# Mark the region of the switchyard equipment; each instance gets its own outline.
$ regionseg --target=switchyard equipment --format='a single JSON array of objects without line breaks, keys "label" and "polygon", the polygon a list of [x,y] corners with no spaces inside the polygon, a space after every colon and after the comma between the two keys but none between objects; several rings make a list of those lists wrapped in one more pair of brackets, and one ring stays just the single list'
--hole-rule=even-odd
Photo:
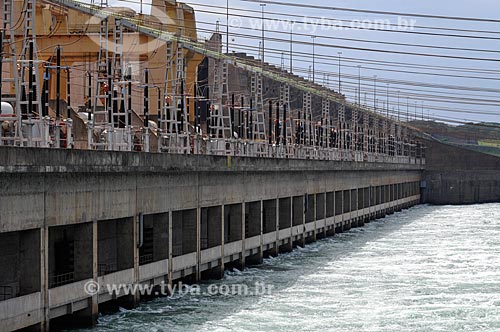
[{"label": "switchyard equipment", "polygon": [[[6,97],[0,93],[0,97],[2,101],[2,110],[1,114],[2,124],[0,127],[0,145],[22,145],[23,138],[22,133],[22,124],[20,103],[16,102],[20,100],[19,77],[16,46],[14,30],[13,13],[13,6],[14,0],[4,0],[3,5],[3,23],[1,35],[1,44],[0,55],[2,65],[6,65],[8,76],[3,72],[3,66],[0,72],[2,93],[5,86],[8,87],[10,96]],[[14,90],[14,94],[10,93]]]},{"label": "switchyard equipment", "polygon": [[[103,0],[97,5],[71,0],[41,0],[47,3],[74,10],[99,19],[99,49],[96,66],[96,73],[88,72],[89,86],[87,107],[88,149],[129,151],[133,150],[150,151],[151,139],[158,139],[157,151],[177,154],[206,153],[220,155],[240,155],[260,157],[298,158],[335,160],[376,161],[413,161],[424,154],[416,151],[416,145],[407,128],[375,113],[364,110],[329,90],[309,82],[302,82],[275,70],[270,70],[262,60],[258,63],[223,53],[221,39],[215,49],[209,49],[188,37],[182,27],[173,33],[145,25],[144,21],[109,9],[107,1]],[[48,146],[61,147],[60,130],[64,125],[70,133],[72,124],[69,102],[67,120],[61,122],[59,81],[62,69],[71,70],[60,65],[60,48],[58,48],[57,66],[46,66],[47,76],[55,68],[58,79],[56,114],[55,123],[48,116],[48,84],[44,85],[43,97],[38,67],[44,63],[38,59],[35,28],[36,0],[31,0],[26,3],[25,35],[20,60],[16,60],[16,51],[12,52],[14,33],[2,36],[2,48],[11,50],[2,52],[2,59],[11,69],[11,77],[3,77],[1,82],[14,87],[15,95],[9,97],[15,112],[0,132],[3,143],[44,147]],[[123,35],[125,29],[153,38],[166,44],[165,61],[166,65],[163,88],[151,83],[148,68],[144,70],[142,82],[133,82],[130,64],[125,63],[123,52]],[[190,125],[189,99],[186,90],[186,56],[187,52],[202,54],[214,60],[213,74],[214,80],[211,103],[207,116],[207,131],[202,133],[200,123],[195,128]],[[235,96],[229,92],[229,67],[250,72],[250,107],[244,108],[244,95],[239,109],[235,108]],[[269,115],[264,111],[263,84],[264,77],[280,83],[279,99],[273,116],[274,101],[269,100]],[[132,125],[132,101],[134,84],[143,91],[144,107],[143,123],[138,128]],[[150,89],[158,89],[158,113],[155,127],[149,122]],[[290,102],[291,87],[303,93],[303,109],[293,112]],[[12,0],[4,3],[4,31],[12,28]],[[321,112],[317,118],[313,109],[313,95],[321,98]],[[70,99],[70,84],[68,75],[68,102]],[[71,147],[71,137],[68,137],[66,146]],[[331,114],[332,103],[336,114]]]}]

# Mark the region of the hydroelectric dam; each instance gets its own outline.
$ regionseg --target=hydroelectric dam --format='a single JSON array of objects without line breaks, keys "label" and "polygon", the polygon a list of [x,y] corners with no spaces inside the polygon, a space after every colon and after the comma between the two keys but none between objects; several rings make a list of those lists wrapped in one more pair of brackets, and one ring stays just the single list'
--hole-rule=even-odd
[{"label": "hydroelectric dam", "polygon": [[[70,326],[93,326],[101,309],[111,306],[135,307],[142,298],[138,293],[133,296],[110,293],[108,285],[171,285],[180,280],[195,282],[209,278],[221,278],[227,266],[243,269],[247,265],[260,263],[264,257],[277,255],[322,238],[337,234],[423,202],[437,200],[442,204],[499,201],[499,168],[500,159],[428,142],[433,147],[425,164],[419,158],[408,162],[365,162],[238,157],[230,156],[190,155],[13,147],[0,147],[0,180],[3,189],[0,195],[0,258],[3,266],[1,270],[2,298],[0,305],[1,331],[11,331],[28,327],[37,330],[49,330],[51,322],[70,322]],[[461,166],[457,158],[463,155],[473,159],[482,157],[484,167]],[[451,166],[436,165],[433,156],[445,154],[455,163]],[[89,293],[88,284],[98,285],[96,293]],[[436,182],[437,177],[446,183]]]},{"label": "hydroelectric dam", "polygon": [[[276,256],[320,239],[341,233],[418,204],[468,204],[500,201],[500,158],[443,144],[414,126],[406,113],[406,121],[388,105],[370,107],[360,102],[361,88],[356,103],[327,85],[300,76],[264,61],[264,44],[261,60],[242,53],[223,52],[223,37],[217,24],[210,38],[198,40],[194,9],[182,2],[153,0],[155,15],[140,14],[129,8],[109,6],[108,1],[42,0],[5,0],[2,7],[0,126],[0,331],[49,331],[60,327],[95,326],[99,313],[120,307],[133,308],[149,296],[108,292],[110,285],[155,286],[222,278],[225,270],[261,263],[264,257]],[[163,21],[178,22],[172,27]]]}]

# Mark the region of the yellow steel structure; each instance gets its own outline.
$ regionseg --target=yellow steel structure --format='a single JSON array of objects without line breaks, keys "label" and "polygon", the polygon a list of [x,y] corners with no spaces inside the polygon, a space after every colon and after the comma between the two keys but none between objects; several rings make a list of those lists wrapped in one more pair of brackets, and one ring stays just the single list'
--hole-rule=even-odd
[{"label": "yellow steel structure", "polygon": [[[85,102],[84,97],[87,83],[86,71],[95,71],[95,65],[99,51],[99,18],[47,2],[38,0],[36,13],[38,54],[40,60],[50,62],[54,57],[54,50],[59,44],[63,50],[62,66],[73,66],[71,73],[72,91],[72,106],[83,106]],[[123,48],[124,64],[130,64],[133,70],[133,80],[140,86],[144,70],[149,68],[151,82],[159,87],[150,91],[150,114],[158,114],[157,104],[158,94],[163,88],[167,63],[165,42],[134,32],[125,30],[123,37]],[[153,0],[150,15],[140,14],[129,8],[119,7],[108,7],[107,11],[119,13],[121,16],[133,18],[142,22],[146,26],[150,26],[160,30],[175,33],[179,33],[193,41],[197,40],[195,13],[191,7],[179,2],[167,0]],[[185,54],[186,64],[186,89],[185,93],[189,96],[194,96],[197,68],[198,64],[203,60],[203,55],[187,50]],[[21,0],[15,0],[14,7],[14,22],[18,22],[16,26],[16,50],[22,50],[23,33],[23,25],[25,1]],[[134,111],[142,114],[142,99],[140,87],[135,87]],[[51,100],[55,99],[55,80],[52,74],[50,82]],[[114,19],[111,15],[109,20],[110,32],[109,41],[113,39],[112,35],[114,28]],[[63,78],[61,96],[66,96],[66,84]],[[114,49],[110,46],[110,58]],[[39,67],[41,74],[43,68]]]}]

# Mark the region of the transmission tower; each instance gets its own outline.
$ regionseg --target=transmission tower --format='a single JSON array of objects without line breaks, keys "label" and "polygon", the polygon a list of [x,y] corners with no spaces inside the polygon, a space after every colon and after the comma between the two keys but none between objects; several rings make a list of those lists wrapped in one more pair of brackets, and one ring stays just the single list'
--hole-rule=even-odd
[{"label": "transmission tower", "polygon": [[386,154],[387,152],[387,142],[388,124],[388,120],[385,118],[383,118],[382,121],[382,130],[380,134],[380,140],[379,138],[380,148],[380,153],[382,154]]},{"label": "transmission tower", "polygon": [[322,114],[321,118],[322,130],[322,140],[321,145],[326,149],[329,145],[329,135],[331,130],[330,111],[330,100],[326,99],[325,98],[322,102]]},{"label": "transmission tower", "polygon": [[312,96],[310,92],[308,92],[303,95],[303,108],[304,116],[305,122],[304,120],[305,132],[305,145],[308,146],[313,146],[315,141],[315,138],[312,117]]},{"label": "transmission tower", "polygon": [[354,151],[354,155],[357,156],[357,151],[359,151],[359,141],[360,137],[359,124],[359,106],[355,105],[352,109],[351,127],[352,129],[352,150]]},{"label": "transmission tower", "polygon": [[[109,19],[105,18],[100,21],[99,34],[99,51],[97,65],[97,77],[96,82],[92,118],[88,121],[89,139],[89,149],[101,149],[112,150],[113,146],[112,133],[112,124],[113,118],[111,112],[112,78],[112,63],[109,59]],[[101,7],[105,2],[101,1]]]},{"label": "transmission tower", "polygon": [[41,89],[39,69],[40,62],[38,58],[38,50],[36,38],[36,0],[27,0],[26,4],[23,46],[20,59],[21,74],[20,75],[20,83],[21,97],[19,102],[21,107],[22,128],[23,132],[27,132],[27,145],[32,146],[49,147],[49,123],[48,119],[44,117],[42,112]]},{"label": "transmission tower", "polygon": [[396,130],[396,155],[398,156],[402,156],[403,153],[402,148],[402,131],[401,122],[398,122],[398,124]]},{"label": "transmission tower", "polygon": [[[6,76],[2,69],[0,72],[1,82],[0,96],[1,101],[10,103],[13,107],[13,113],[9,115],[5,114],[2,115],[3,120],[3,124],[0,128],[0,145],[22,145],[23,139],[21,127],[22,122],[20,100],[19,75],[17,64],[17,54],[15,44],[15,32],[13,18],[13,10],[14,0],[5,0],[3,4],[3,20],[0,50],[1,63],[9,68],[5,71],[11,75]],[[2,95],[7,86],[8,96]]]},{"label": "transmission tower", "polygon": [[337,123],[338,121],[338,147],[340,150],[344,150],[348,147],[346,146],[347,132],[347,126],[346,122],[345,105],[343,102],[338,108],[338,115],[337,113],[338,118]]},{"label": "transmission tower", "polygon": [[368,112],[364,112],[362,113],[363,123],[363,151],[366,153],[370,152],[370,141],[371,137],[370,132],[370,126],[369,128],[370,122],[370,117]]},{"label": "transmission tower", "polygon": [[373,125],[371,138],[372,154],[373,152],[376,156],[378,152],[379,128],[379,120],[378,116],[374,116],[373,119]]},{"label": "transmission tower", "polygon": [[284,117],[284,122],[282,127],[285,132],[282,136],[282,143],[285,145],[294,145],[293,134],[293,122],[291,114],[290,92],[290,88],[289,84],[281,84],[280,89],[280,103]]},{"label": "transmission tower", "polygon": [[388,142],[388,154],[391,156],[395,156],[395,142],[396,138],[397,128],[396,122],[392,121],[391,120],[390,126],[390,130]]},{"label": "transmission tower", "polygon": [[[188,117],[186,105],[185,86],[185,65],[184,48],[178,44],[176,49],[175,64],[173,58],[173,43],[167,43],[166,48],[167,65],[165,86],[164,87],[164,94],[166,98],[161,116],[161,149],[169,153],[185,154],[189,154],[191,150],[189,137],[188,124]],[[175,67],[175,71],[169,69]]]},{"label": "transmission tower", "polygon": [[[252,139],[261,142],[265,142],[267,137],[266,132],[265,115],[263,97],[262,75],[259,73],[254,73],[251,78],[251,92],[255,109],[251,111],[252,113],[253,135]],[[268,134],[271,135],[271,133]]]}]

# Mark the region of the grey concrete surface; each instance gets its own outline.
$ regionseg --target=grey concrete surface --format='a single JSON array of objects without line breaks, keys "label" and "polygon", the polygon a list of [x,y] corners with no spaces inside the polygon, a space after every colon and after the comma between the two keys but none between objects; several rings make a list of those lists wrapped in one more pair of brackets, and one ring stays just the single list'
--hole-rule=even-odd
[{"label": "grey concrete surface", "polygon": [[427,147],[425,172],[423,178],[422,189],[423,201],[432,204],[470,204],[496,202],[500,202],[500,158],[457,147],[444,144],[434,141],[425,141]]},{"label": "grey concrete surface", "polygon": [[[128,307],[134,307],[140,299],[140,295],[117,297],[103,292],[90,296],[83,291],[86,282],[159,285],[183,278],[217,278],[222,276],[226,265],[243,268],[247,264],[259,263],[265,255],[274,255],[323,236],[361,225],[368,220],[418,203],[422,167],[417,165],[238,158],[66,150],[0,148],[0,181],[3,189],[0,193],[0,239],[5,239],[7,249],[0,256],[0,260],[9,266],[15,266],[16,272],[0,271],[0,281],[14,285],[21,290],[14,297],[0,302],[0,331],[9,331],[35,324],[37,329],[47,331],[54,319],[70,317],[70,321],[93,324],[100,306],[116,301]],[[31,276],[20,275],[30,269],[21,260],[35,267]],[[70,279],[61,278],[70,271]],[[144,243],[140,247],[140,233]],[[140,220],[144,221],[142,230]]]}]

